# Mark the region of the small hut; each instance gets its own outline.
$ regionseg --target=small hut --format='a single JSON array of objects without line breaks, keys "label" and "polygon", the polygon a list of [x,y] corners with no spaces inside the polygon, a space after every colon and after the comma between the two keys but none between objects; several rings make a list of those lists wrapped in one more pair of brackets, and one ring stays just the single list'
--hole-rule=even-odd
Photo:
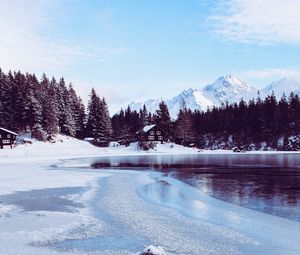
[{"label": "small hut", "polygon": [[137,133],[137,137],[138,141],[151,142],[159,142],[163,143],[163,142],[165,139],[165,134],[163,130],[156,125],[148,125],[146,126],[138,132]]},{"label": "small hut", "polygon": [[16,138],[18,134],[14,132],[4,128],[0,127],[0,147],[2,150],[4,146],[10,146],[12,149],[13,144],[16,142]]}]

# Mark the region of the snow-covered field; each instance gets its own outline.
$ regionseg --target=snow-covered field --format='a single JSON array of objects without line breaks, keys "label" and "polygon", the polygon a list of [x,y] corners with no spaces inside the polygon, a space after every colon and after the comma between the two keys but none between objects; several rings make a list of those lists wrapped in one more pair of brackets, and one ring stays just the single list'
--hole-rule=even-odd
[{"label": "snow-covered field", "polygon": [[[145,152],[138,151],[135,144],[126,148],[122,147],[96,148],[86,142],[60,136],[62,142],[50,143],[35,142],[31,145],[20,145],[12,150],[7,148],[0,151],[0,254],[43,254],[133,254],[143,250],[145,245],[161,246],[169,254],[300,254],[300,223],[237,206],[211,198],[186,184],[156,172],[79,169],[75,167],[64,168],[60,160],[108,155],[125,155],[167,153],[233,153],[224,151],[212,152],[203,152],[190,148],[167,144],[159,145],[157,151]],[[59,167],[52,167],[55,163]]]}]

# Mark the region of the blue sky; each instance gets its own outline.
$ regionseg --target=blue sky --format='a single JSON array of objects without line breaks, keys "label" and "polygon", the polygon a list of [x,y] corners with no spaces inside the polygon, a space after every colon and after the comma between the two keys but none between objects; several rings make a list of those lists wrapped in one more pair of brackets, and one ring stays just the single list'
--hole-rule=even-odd
[{"label": "blue sky", "polygon": [[230,74],[237,75],[243,80],[259,88],[263,87],[272,81],[285,76],[300,77],[300,18],[298,12],[300,8],[300,0],[218,0],[100,0],[96,1],[64,0],[14,0],[8,1],[0,0],[0,66],[6,71],[10,69],[34,72],[40,75],[44,72],[50,76],[58,77],[63,76],[75,86],[85,100],[92,86],[102,95],[106,97],[112,112],[131,101],[162,97],[171,97],[188,88],[200,88],[214,81],[220,76]]}]

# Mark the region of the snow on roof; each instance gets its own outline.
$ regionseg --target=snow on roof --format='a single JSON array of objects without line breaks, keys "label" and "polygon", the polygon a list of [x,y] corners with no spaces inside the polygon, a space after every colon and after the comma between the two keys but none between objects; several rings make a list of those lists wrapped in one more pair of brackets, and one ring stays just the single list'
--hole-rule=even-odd
[{"label": "snow on roof", "polygon": [[6,132],[17,136],[18,134],[14,132],[4,128],[0,127],[0,131],[1,130]]},{"label": "snow on roof", "polygon": [[144,132],[146,133],[147,132],[151,129],[157,125],[154,124],[152,125],[148,125],[144,126],[143,131]]},{"label": "snow on roof", "polygon": [[85,136],[84,141],[94,141],[96,139],[92,137],[86,137]]}]

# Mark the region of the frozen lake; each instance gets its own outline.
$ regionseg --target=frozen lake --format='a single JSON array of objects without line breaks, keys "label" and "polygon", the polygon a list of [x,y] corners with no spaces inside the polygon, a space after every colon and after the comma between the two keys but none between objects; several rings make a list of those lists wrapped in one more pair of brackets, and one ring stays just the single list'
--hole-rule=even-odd
[{"label": "frozen lake", "polygon": [[300,221],[300,156],[297,154],[198,154],[194,155],[160,155],[107,157],[103,157],[96,159],[86,159],[95,168],[105,168],[147,170],[163,171],[167,176],[171,176],[181,180],[197,188],[203,192],[213,197],[232,203],[290,219]]},{"label": "frozen lake", "polygon": [[[17,179],[17,183],[25,183],[24,180],[30,172],[30,179],[35,178],[28,189],[0,196],[0,235],[1,241],[0,254],[16,254],[15,249],[22,250],[22,254],[38,254],[49,255],[64,254],[109,255],[118,254],[131,255],[143,250],[144,245],[162,246],[168,255],[191,255],[208,254],[221,255],[226,254],[237,255],[270,254],[279,255],[283,254],[298,255],[300,247],[299,194],[299,156],[295,154],[258,155],[246,154],[209,154],[200,153],[192,155],[169,155],[109,156],[94,158],[77,158],[64,160],[51,167],[46,163],[33,169],[31,161],[11,167],[18,175],[23,174],[22,180]],[[11,183],[14,175],[5,178]]]},{"label": "frozen lake", "polygon": [[167,155],[109,156],[94,158],[84,158],[65,161],[58,165],[61,170],[99,173],[111,175],[99,180],[89,207],[92,214],[101,224],[103,230],[95,235],[88,238],[73,238],[60,242],[54,242],[51,246],[59,251],[79,251],[98,254],[132,254],[142,249],[143,245],[153,244],[162,246],[169,254],[187,254],[191,255],[210,254],[299,254],[299,223],[299,195],[300,159],[298,154],[210,154],[200,153],[185,155]]}]

